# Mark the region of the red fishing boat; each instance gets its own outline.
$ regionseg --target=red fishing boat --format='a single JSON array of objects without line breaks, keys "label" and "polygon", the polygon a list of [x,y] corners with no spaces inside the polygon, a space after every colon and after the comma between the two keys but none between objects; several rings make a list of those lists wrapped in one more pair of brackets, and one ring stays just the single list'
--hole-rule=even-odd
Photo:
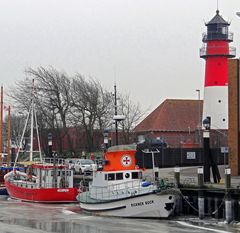
[{"label": "red fishing boat", "polygon": [[69,170],[62,159],[44,159],[42,163],[29,163],[27,167],[25,172],[14,170],[8,173],[4,177],[5,183],[9,196],[14,199],[18,199],[24,201],[34,202],[49,203],[66,203],[77,202],[76,197],[78,193],[78,187],[74,187],[73,180],[73,171]]},{"label": "red fishing boat", "polygon": [[[53,203],[64,203],[77,202],[76,197],[78,193],[78,187],[75,187],[73,183],[73,171],[69,170],[63,159],[58,159],[55,153],[53,158],[42,158],[39,135],[38,132],[38,127],[36,114],[34,100],[35,99],[34,92],[34,81],[33,83],[33,87],[31,103],[24,128],[23,133],[21,137],[19,150],[18,148],[13,170],[5,175],[4,179],[7,190],[11,198],[32,202]],[[30,135],[26,136],[30,138],[29,161],[25,162],[19,162],[20,153],[23,149],[21,147],[28,124],[30,118]],[[36,156],[36,151],[33,151],[33,135],[34,125],[36,130],[39,158],[34,157],[34,153]],[[20,164],[24,165],[25,171],[23,172],[16,169],[16,164]],[[24,151],[25,155],[27,152],[25,149]],[[37,158],[37,162],[35,162]]]}]

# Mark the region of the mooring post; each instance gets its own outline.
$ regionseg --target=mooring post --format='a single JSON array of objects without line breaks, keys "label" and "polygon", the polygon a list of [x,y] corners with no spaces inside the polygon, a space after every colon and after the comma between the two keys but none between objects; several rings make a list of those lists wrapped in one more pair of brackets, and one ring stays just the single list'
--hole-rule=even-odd
[{"label": "mooring post", "polygon": [[177,188],[178,187],[180,186],[180,167],[175,167],[174,170],[174,176]]},{"label": "mooring post", "polygon": [[207,204],[208,202],[207,206],[208,210],[207,209],[208,213],[208,214],[211,218],[212,214],[212,198],[210,197],[207,198]]},{"label": "mooring post", "polygon": [[225,187],[226,189],[230,189],[231,187],[231,168],[230,167],[226,167],[225,170]]},{"label": "mooring post", "polygon": [[[180,186],[180,167],[176,166],[178,167],[174,167],[174,176],[176,187],[179,188]],[[180,215],[182,212],[182,199],[180,195],[176,198],[176,206],[175,211],[176,215]]]},{"label": "mooring post", "polygon": [[203,188],[204,186],[204,180],[203,167],[199,167],[197,171],[198,175],[198,189],[199,187],[198,196],[198,209],[199,219],[203,219],[205,214],[205,208],[204,201],[205,203],[204,194]]},{"label": "mooring post", "polygon": [[216,197],[214,199],[214,207],[215,211],[214,216],[217,220],[219,217],[219,212],[220,214],[219,207],[219,199],[220,198]]},{"label": "mooring post", "polygon": [[203,188],[204,186],[204,178],[203,171],[203,167],[199,167],[197,171],[198,175],[198,186],[199,188]]},{"label": "mooring post", "polygon": [[227,223],[229,223],[233,221],[233,216],[232,203],[230,191],[231,187],[231,169],[228,167],[226,167],[225,170],[225,219]]}]

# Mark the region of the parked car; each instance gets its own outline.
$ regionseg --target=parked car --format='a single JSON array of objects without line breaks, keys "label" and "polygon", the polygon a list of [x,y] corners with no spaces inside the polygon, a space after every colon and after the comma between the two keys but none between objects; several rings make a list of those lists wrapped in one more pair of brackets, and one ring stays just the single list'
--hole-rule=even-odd
[{"label": "parked car", "polygon": [[88,159],[79,159],[75,165],[74,165],[73,169],[75,172],[76,173],[82,174],[85,173],[92,173],[93,169],[94,162],[92,160]]},{"label": "parked car", "polygon": [[68,166],[69,169],[74,169],[75,166],[77,162],[78,161],[81,159],[77,158],[69,158],[71,159],[66,159],[65,161]]}]

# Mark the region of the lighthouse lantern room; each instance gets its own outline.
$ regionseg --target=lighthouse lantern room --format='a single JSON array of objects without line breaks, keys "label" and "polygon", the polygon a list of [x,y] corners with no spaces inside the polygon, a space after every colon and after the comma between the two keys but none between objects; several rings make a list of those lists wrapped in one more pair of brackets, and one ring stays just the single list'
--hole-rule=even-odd
[{"label": "lighthouse lantern room", "polygon": [[203,120],[207,117],[211,117],[212,126],[210,127],[213,129],[228,129],[228,58],[233,58],[236,54],[236,49],[233,47],[229,47],[229,43],[233,41],[233,33],[228,30],[230,23],[224,20],[217,9],[215,17],[206,24],[207,28],[207,32],[203,34],[202,40],[204,44],[200,51],[200,57],[206,59],[205,70],[204,97],[203,112]]}]

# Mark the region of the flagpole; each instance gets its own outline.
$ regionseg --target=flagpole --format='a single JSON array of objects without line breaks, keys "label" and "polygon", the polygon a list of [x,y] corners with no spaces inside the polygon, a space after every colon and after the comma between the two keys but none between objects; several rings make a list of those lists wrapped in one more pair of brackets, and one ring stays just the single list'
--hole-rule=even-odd
[{"label": "flagpole", "polygon": [[10,160],[11,160],[10,156],[11,156],[10,152],[11,146],[11,135],[10,137],[11,133],[11,122],[10,115],[11,109],[9,105],[8,110],[8,137],[7,152],[7,165],[10,166]]},{"label": "flagpole", "polygon": [[1,86],[1,94],[0,109],[0,164],[2,164],[2,134],[3,118],[3,86]]}]

